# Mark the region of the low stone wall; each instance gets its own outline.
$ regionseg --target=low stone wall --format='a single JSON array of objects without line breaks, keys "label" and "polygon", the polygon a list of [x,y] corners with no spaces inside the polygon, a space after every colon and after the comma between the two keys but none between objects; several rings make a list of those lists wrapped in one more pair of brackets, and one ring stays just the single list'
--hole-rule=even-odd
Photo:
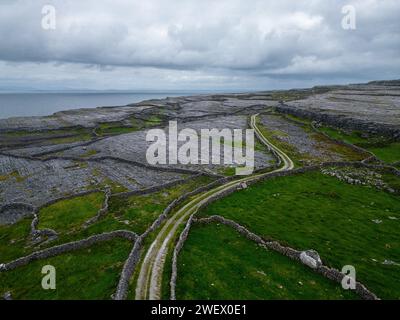
[{"label": "low stone wall", "polygon": [[202,172],[201,172],[194,170],[179,168],[167,167],[163,167],[155,166],[140,162],[117,157],[109,156],[103,156],[101,157],[97,157],[86,159],[84,160],[89,161],[95,161],[112,160],[124,163],[131,164],[135,166],[142,167],[146,169],[157,171],[167,172],[171,172],[185,174],[195,175],[200,173],[207,176],[217,176],[219,175]]},{"label": "low stone wall", "polygon": [[31,160],[34,161],[44,161],[41,159],[30,156],[22,155],[11,154],[3,151],[0,151],[0,155],[2,156],[9,157],[17,159]]},{"label": "low stone wall", "polygon": [[113,300],[125,300],[126,298],[130,280],[132,276],[138,262],[139,262],[141,251],[143,245],[143,241],[145,237],[142,235],[139,236],[132,249],[124,265],[116,291],[116,292],[113,296]]},{"label": "low stone wall", "polygon": [[202,175],[204,174],[200,173],[193,176],[190,176],[184,179],[174,181],[160,185],[151,187],[144,189],[118,193],[112,195],[112,197],[128,197],[136,195],[143,195],[147,194],[161,191],[165,189],[165,188],[169,188],[175,186],[179,184],[185,183],[199,177],[204,176]]},{"label": "low stone wall", "polygon": [[261,181],[267,180],[278,177],[289,176],[309,172],[320,170],[320,169],[330,167],[345,167],[366,168],[386,171],[390,173],[395,175],[400,176],[400,171],[395,168],[391,166],[383,165],[376,165],[354,161],[340,161],[338,162],[326,162],[316,165],[304,167],[299,168],[288,171],[283,171],[272,173],[268,175],[261,176],[256,179],[247,182],[247,185],[251,185]]},{"label": "low stone wall", "polygon": [[37,228],[39,223],[39,216],[37,212],[34,212],[34,217],[31,223],[31,236],[32,240],[36,243],[42,241],[42,237],[47,237],[51,240],[55,240],[58,236],[57,232],[52,229],[39,229]]},{"label": "low stone wall", "polygon": [[14,269],[26,265],[30,262],[55,256],[65,253],[89,247],[97,243],[102,242],[109,241],[113,239],[119,238],[123,238],[133,242],[137,239],[137,235],[133,232],[124,230],[116,230],[118,231],[108,232],[91,236],[85,239],[79,240],[56,246],[38,251],[35,252],[27,256],[19,258],[11,262],[4,264],[0,264],[0,272],[13,270]]},{"label": "low stone wall", "polygon": [[178,264],[177,260],[181,250],[182,250],[183,246],[186,241],[189,234],[189,232],[193,222],[193,215],[191,215],[189,219],[176,244],[173,252],[172,265],[172,270],[170,284],[170,299],[172,300],[176,300],[176,287]]},{"label": "low stone wall", "polygon": [[344,167],[349,166],[357,168],[366,168],[385,171],[394,175],[399,176],[400,176],[400,171],[396,168],[392,166],[383,164],[372,164],[365,162],[353,162],[349,161],[349,162],[344,161],[342,162],[327,162],[320,164],[320,168],[332,167],[336,166],[337,167]]},{"label": "low stone wall", "polygon": [[[82,143],[76,144],[72,144],[68,146],[63,147],[58,149],[46,151],[41,152],[33,154],[32,157],[36,157],[36,161],[38,157],[42,157],[47,155],[65,151],[78,147],[85,147],[105,139],[105,137],[98,137]],[[51,159],[52,157],[48,158]]]},{"label": "low stone wall", "polygon": [[[265,146],[271,154],[275,160],[275,163],[274,168],[276,168],[280,167],[282,163],[282,159],[281,158],[274,149],[273,149],[262,140],[256,130],[255,133],[256,137],[259,141],[259,142]],[[251,117],[248,117],[247,122],[249,127],[252,128],[251,119]],[[265,112],[264,113],[265,115]]]},{"label": "low stone wall", "polygon": [[361,161],[363,163],[369,163],[379,161],[381,161],[375,157],[377,156],[371,156]]},{"label": "low stone wall", "polygon": [[108,213],[109,204],[109,200],[111,196],[111,190],[110,188],[106,188],[106,189],[104,192],[105,196],[102,208],[100,209],[96,215],[85,222],[83,227],[86,228],[90,225],[96,222],[102,218],[102,217]]},{"label": "low stone wall", "polygon": [[400,130],[398,127],[371,122],[363,121],[358,119],[346,117],[343,115],[337,115],[324,113],[291,106],[282,103],[274,108],[279,112],[286,114],[290,114],[298,117],[313,120],[332,126],[340,128],[356,130],[368,132],[374,134],[380,134],[397,140],[400,139]]},{"label": "low stone wall", "polygon": [[53,131],[61,130],[65,131],[72,130],[83,129],[86,127],[79,125],[69,125],[71,126],[66,126],[61,128],[45,129],[38,129],[19,126],[16,128],[11,129],[5,128],[0,128],[0,133],[8,133],[21,132],[40,133],[47,133]]}]

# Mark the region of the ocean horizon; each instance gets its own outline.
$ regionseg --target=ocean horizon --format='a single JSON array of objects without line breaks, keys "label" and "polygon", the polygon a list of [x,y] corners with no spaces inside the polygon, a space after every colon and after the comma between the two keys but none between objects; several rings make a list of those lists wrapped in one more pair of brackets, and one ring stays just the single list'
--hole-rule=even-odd
[{"label": "ocean horizon", "polygon": [[214,93],[217,92],[199,91],[154,91],[132,92],[117,92],[109,91],[87,92],[52,92],[0,93],[0,119],[15,117],[38,116],[45,116],[50,115],[56,112],[74,109],[103,107],[116,106],[121,106],[146,100],[153,99],[163,99],[167,97],[187,96],[199,94]]}]

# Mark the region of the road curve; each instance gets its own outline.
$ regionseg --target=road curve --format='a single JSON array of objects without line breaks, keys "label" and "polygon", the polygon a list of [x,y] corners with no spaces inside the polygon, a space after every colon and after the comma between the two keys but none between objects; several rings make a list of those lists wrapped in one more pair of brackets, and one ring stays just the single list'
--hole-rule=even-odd
[{"label": "road curve", "polygon": [[186,223],[187,219],[201,207],[201,205],[209,199],[232,188],[236,188],[241,183],[246,182],[280,171],[290,170],[294,168],[294,163],[284,152],[275,146],[265,137],[257,126],[256,120],[257,114],[251,116],[251,126],[257,136],[267,147],[275,152],[282,162],[282,166],[271,172],[259,174],[254,174],[238,180],[231,181],[196,197],[180,209],[170,217],[163,226],[158,234],[148,249],[141,265],[139,276],[137,282],[135,300],[157,300],[161,299],[161,291],[162,277],[167,254],[178,228],[184,223]]}]

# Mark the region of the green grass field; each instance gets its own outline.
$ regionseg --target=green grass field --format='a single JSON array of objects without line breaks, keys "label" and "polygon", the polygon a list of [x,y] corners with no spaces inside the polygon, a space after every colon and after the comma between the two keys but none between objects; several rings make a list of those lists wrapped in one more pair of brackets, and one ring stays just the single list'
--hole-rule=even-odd
[{"label": "green grass field", "polygon": [[[181,194],[196,188],[212,181],[207,177],[200,177],[185,183],[174,186],[153,194],[145,195],[136,195],[126,198],[111,198],[109,202],[109,213],[97,222],[84,229],[82,224],[97,213],[103,204],[104,193],[95,193],[67,200],[63,200],[42,209],[39,214],[39,229],[48,228],[53,229],[59,233],[58,239],[47,244],[43,247],[52,246],[85,238],[91,235],[120,229],[129,230],[138,233],[143,233],[162,212],[166,206]],[[35,251],[35,247],[30,245],[29,236],[32,216],[11,225],[0,226],[0,263],[7,262]]]},{"label": "green grass field", "polygon": [[[64,299],[111,299],[111,296],[115,291],[123,265],[131,249],[132,245],[129,241],[122,239],[117,239],[109,242],[97,244],[87,249],[83,249],[47,259],[35,261],[27,265],[11,271],[0,273],[0,292],[11,292],[13,299],[43,299],[47,300]],[[56,269],[56,290],[44,290],[41,286],[41,282],[44,275],[41,272],[43,266],[52,264]]]},{"label": "green grass field", "polygon": [[32,219],[30,218],[26,218],[12,225],[0,225],[0,263],[7,262],[26,254],[26,249],[25,249],[27,242],[27,237],[30,231],[30,227]]},{"label": "green grass field", "polygon": [[103,204],[104,198],[104,193],[93,193],[91,194],[57,202],[40,210],[39,214],[40,218],[39,222],[38,229],[50,228],[55,230],[56,232],[61,233],[73,232],[81,228],[82,224],[87,220],[96,215]]},{"label": "green grass field", "polygon": [[[114,293],[123,264],[133,246],[127,240],[116,240],[109,243],[100,244],[87,249],[36,262],[9,272],[0,273],[0,292],[11,291],[14,299],[109,299],[111,294]],[[59,233],[58,239],[46,244],[42,248],[48,247],[85,238],[91,235],[121,229],[133,231],[139,234],[145,231],[162,212],[169,203],[182,194],[212,181],[210,177],[199,177],[156,193],[145,195],[136,195],[125,198],[111,198],[109,202],[110,206],[109,213],[103,218],[86,229],[82,228],[84,221],[95,215],[103,203],[104,195],[100,192],[57,202],[41,210],[39,228],[52,228]],[[30,244],[29,237],[31,217],[22,220],[13,225],[0,226],[0,263],[8,262],[31,253],[38,249]],[[57,279],[58,283],[56,291],[45,291],[39,286],[43,275],[39,272],[45,264],[53,264],[57,269]]]},{"label": "green grass field", "polygon": [[223,225],[212,224],[203,226],[194,226],[191,231],[178,260],[177,299],[312,299],[355,299],[359,298],[352,292],[343,290],[340,285],[321,276],[303,265],[273,251],[263,248],[247,239],[232,229]]},{"label": "green grass field", "polygon": [[356,267],[357,279],[375,292],[381,298],[400,299],[400,266],[395,264],[384,264],[390,261],[400,264],[400,197],[368,186],[353,186],[317,172],[278,178],[259,183],[211,204],[202,212],[202,216],[219,215],[232,219],[245,226],[250,230],[268,239],[274,239],[299,250],[314,249],[318,251],[326,264],[340,270],[345,265],[352,265]]},{"label": "green grass field", "polygon": [[151,116],[149,119],[145,120],[138,119],[133,117],[128,120],[130,122],[130,126],[127,126],[119,122],[113,122],[101,123],[96,130],[97,134],[101,136],[114,135],[128,133],[138,131],[150,127],[156,126],[161,124],[163,120],[156,116]]}]

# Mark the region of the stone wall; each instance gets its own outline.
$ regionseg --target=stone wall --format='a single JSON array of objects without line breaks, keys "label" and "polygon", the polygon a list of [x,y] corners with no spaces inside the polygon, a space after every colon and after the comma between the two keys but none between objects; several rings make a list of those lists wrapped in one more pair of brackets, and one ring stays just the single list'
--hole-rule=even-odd
[{"label": "stone wall", "polygon": [[177,279],[178,261],[178,257],[189,234],[190,229],[192,225],[194,215],[191,215],[187,222],[185,227],[180,236],[177,243],[176,244],[173,252],[172,265],[172,270],[170,282],[170,299],[172,300],[176,300],[176,283]]},{"label": "stone wall", "polygon": [[[282,161],[281,157],[277,154],[277,152],[268,145],[260,138],[256,130],[255,132],[256,138],[266,147],[271,154],[275,160],[275,164],[274,165],[272,168],[278,168],[282,165]],[[251,119],[251,117],[250,116],[247,120],[248,125],[251,129],[252,128]],[[260,170],[256,170],[255,172],[262,170],[261,168]]]},{"label": "stone wall", "polygon": [[116,292],[113,296],[113,300],[125,300],[129,286],[129,282],[132,276],[136,266],[140,258],[141,250],[143,245],[143,241],[145,237],[142,235],[137,238],[137,239],[124,265],[116,291]]},{"label": "stone wall", "polygon": [[71,156],[53,156],[43,159],[33,158],[33,160],[47,161],[52,160],[67,160],[83,162],[100,162],[105,160],[109,160],[124,163],[143,168],[150,170],[158,171],[163,172],[171,172],[183,174],[189,174],[191,175],[200,173],[207,176],[212,176],[214,177],[219,175],[187,169],[164,166],[164,167],[150,165],[142,162],[111,156],[98,156],[90,158],[82,158]]},{"label": "stone wall", "polygon": [[295,107],[286,104],[282,103],[275,107],[278,112],[286,114],[290,114],[299,117],[317,121],[333,127],[355,130],[363,131],[368,132],[372,134],[378,134],[383,135],[396,140],[400,139],[400,129],[394,126],[372,122],[369,122],[353,118],[346,117],[342,115],[329,114],[322,112]]},{"label": "stone wall", "polygon": [[47,151],[45,151],[33,154],[33,157],[39,158],[47,155],[56,153],[57,152],[61,152],[65,151],[78,147],[85,147],[105,139],[105,137],[98,137],[91,140],[84,142],[76,144],[72,144],[64,147],[51,150]]},{"label": "stone wall", "polygon": [[100,208],[97,214],[93,217],[88,220],[84,223],[84,228],[86,228],[90,225],[96,222],[102,218],[102,217],[108,213],[109,204],[109,200],[111,196],[111,190],[108,186],[108,188],[106,188],[104,192],[105,196],[102,208]]},{"label": "stone wall", "polygon": [[395,175],[400,176],[400,171],[396,169],[396,168],[392,166],[382,165],[375,165],[361,162],[353,161],[341,161],[337,162],[327,162],[316,165],[294,169],[289,171],[282,171],[273,173],[266,175],[261,176],[256,179],[247,182],[248,186],[258,182],[271,179],[277,177],[289,176],[319,170],[323,168],[332,167],[346,167],[365,168],[381,170],[388,172]]},{"label": "stone wall", "polygon": [[34,217],[31,223],[31,230],[30,234],[33,241],[35,243],[41,242],[43,240],[43,236],[49,238],[49,240],[55,240],[58,236],[57,232],[56,232],[52,229],[39,229],[37,228],[39,223],[39,216],[37,212],[34,212]]},{"label": "stone wall", "polygon": [[177,185],[185,183],[199,177],[204,176],[202,175],[204,174],[200,173],[193,176],[190,176],[184,179],[174,181],[160,185],[151,187],[144,189],[118,193],[112,195],[112,197],[128,197],[136,195],[143,195],[147,194],[161,191],[165,189],[165,188],[169,188]]},{"label": "stone wall", "polygon": [[38,251],[35,252],[27,256],[19,258],[11,262],[4,264],[0,264],[0,272],[13,270],[14,269],[26,265],[30,262],[55,256],[65,253],[89,247],[97,243],[102,242],[109,241],[113,239],[119,238],[123,238],[133,242],[137,239],[137,235],[131,231],[121,230],[116,230],[118,231],[108,232],[91,236],[85,239],[79,240],[56,246]]}]

